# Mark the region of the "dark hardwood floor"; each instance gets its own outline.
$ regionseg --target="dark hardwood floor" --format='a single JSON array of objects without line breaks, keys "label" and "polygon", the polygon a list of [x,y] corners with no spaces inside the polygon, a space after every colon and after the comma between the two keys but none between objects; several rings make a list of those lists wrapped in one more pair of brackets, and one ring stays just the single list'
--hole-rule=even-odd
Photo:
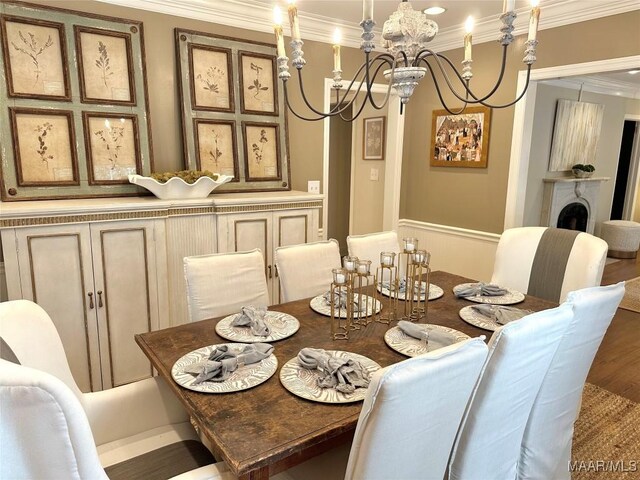
[{"label": "dark hardwood floor", "polygon": [[[618,309],[598,351],[588,376],[587,381],[639,403],[640,401],[640,313],[622,309]],[[640,276],[640,258],[629,260],[622,260],[605,266],[602,282],[603,286]]]}]

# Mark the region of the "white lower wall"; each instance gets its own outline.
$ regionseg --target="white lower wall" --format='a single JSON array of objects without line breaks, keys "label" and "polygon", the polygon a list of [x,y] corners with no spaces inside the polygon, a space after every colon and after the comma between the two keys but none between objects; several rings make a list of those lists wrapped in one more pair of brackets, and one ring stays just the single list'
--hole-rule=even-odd
[{"label": "white lower wall", "polygon": [[6,275],[4,265],[4,263],[0,263],[0,302],[9,300],[8,299],[7,287],[6,280]]},{"label": "white lower wall", "polygon": [[407,237],[416,237],[419,241],[419,247],[431,251],[431,271],[441,270],[481,281],[490,281],[492,274],[496,250],[500,235],[486,232],[472,230],[405,219],[400,219],[398,226],[398,235],[400,239]]}]

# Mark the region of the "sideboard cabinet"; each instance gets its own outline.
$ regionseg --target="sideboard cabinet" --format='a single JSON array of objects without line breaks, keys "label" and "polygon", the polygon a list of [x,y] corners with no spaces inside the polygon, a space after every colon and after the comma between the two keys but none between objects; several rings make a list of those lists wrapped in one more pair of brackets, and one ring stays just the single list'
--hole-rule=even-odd
[{"label": "sideboard cabinet", "polygon": [[284,192],[276,194],[230,194],[199,200],[165,201],[147,197],[2,203],[0,210],[0,231],[4,256],[8,299],[30,299],[44,308],[51,317],[61,337],[76,382],[83,391],[94,391],[129,383],[152,375],[152,368],[134,341],[134,334],[188,322],[186,291],[182,264],[185,256],[259,248],[263,250],[272,303],[278,303],[279,291],[273,259],[273,249],[278,246],[318,240],[319,211],[322,197],[301,192]]}]

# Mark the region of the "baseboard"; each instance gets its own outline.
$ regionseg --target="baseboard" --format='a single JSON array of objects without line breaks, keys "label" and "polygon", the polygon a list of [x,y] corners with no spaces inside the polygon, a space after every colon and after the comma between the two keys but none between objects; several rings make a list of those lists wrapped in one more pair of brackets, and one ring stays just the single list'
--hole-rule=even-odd
[{"label": "baseboard", "polygon": [[400,238],[407,237],[414,237],[418,239],[420,248],[423,248],[431,252],[431,262],[432,270],[441,270],[481,281],[489,281],[492,274],[496,250],[500,235],[498,234],[406,219],[400,219],[398,223],[398,234]]}]

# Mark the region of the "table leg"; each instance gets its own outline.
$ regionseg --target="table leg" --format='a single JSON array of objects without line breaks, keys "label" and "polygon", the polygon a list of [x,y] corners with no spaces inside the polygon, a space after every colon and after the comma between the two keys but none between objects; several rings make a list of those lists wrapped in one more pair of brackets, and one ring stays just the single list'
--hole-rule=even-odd
[{"label": "table leg", "polygon": [[238,480],[269,480],[269,467],[267,466],[259,469],[254,470],[244,475],[238,477]]}]

